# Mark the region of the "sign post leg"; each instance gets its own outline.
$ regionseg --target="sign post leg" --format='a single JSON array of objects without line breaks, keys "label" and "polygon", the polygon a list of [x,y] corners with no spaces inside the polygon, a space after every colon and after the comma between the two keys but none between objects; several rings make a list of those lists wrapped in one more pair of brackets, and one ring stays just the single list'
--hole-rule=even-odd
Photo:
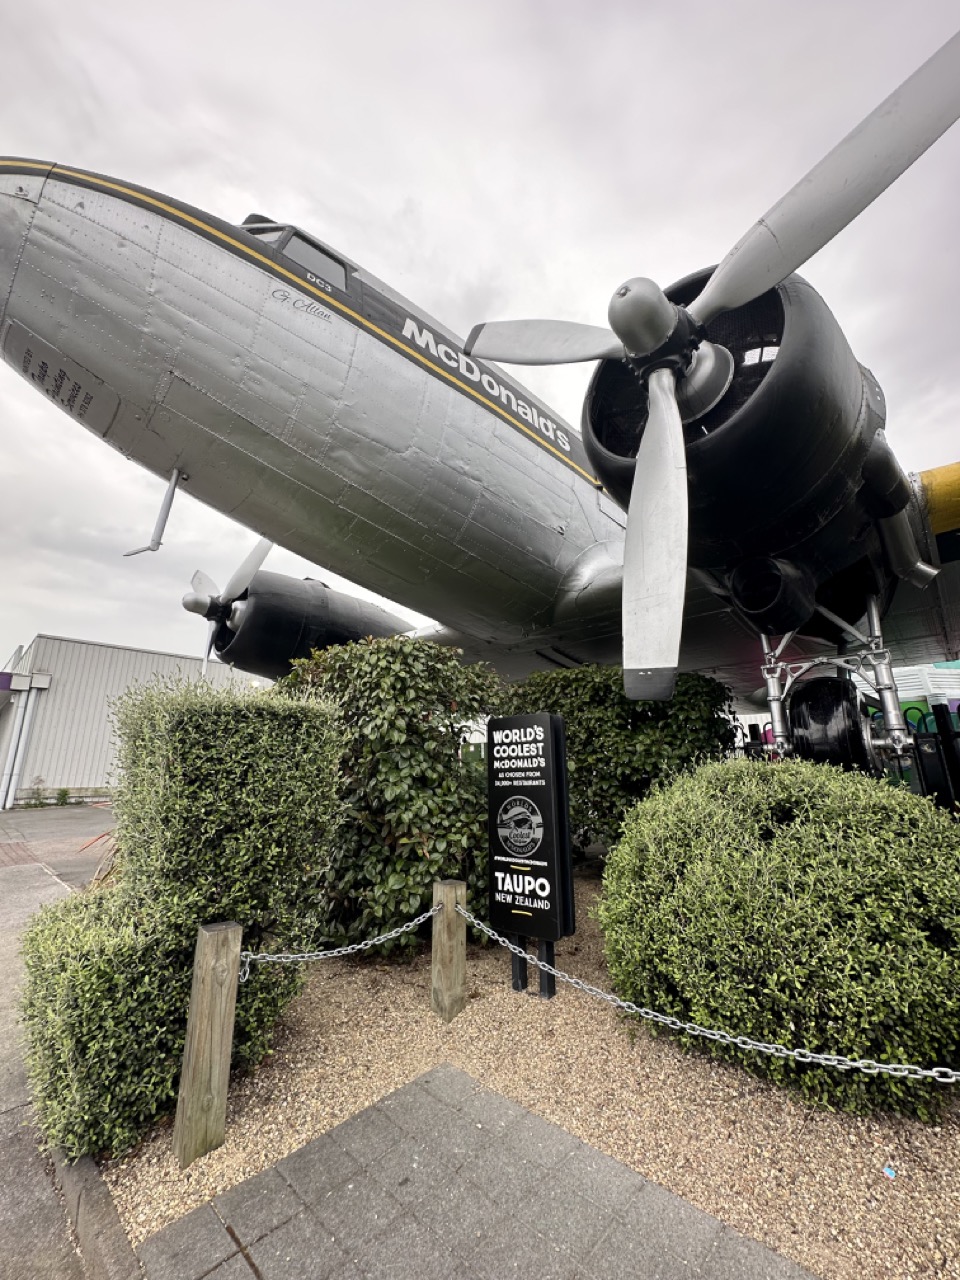
[{"label": "sign post leg", "polygon": [[[539,994],[541,998],[549,999],[554,997],[556,993],[556,980],[554,974],[539,969]],[[538,948],[538,960],[553,967],[555,963],[555,945],[553,941],[547,940],[540,940]]]},{"label": "sign post leg", "polygon": [[[528,967],[526,959],[511,953],[512,965],[512,990],[517,991],[526,991],[528,987]],[[527,939],[519,935],[513,934],[508,936],[508,940],[515,945],[525,948]]]}]

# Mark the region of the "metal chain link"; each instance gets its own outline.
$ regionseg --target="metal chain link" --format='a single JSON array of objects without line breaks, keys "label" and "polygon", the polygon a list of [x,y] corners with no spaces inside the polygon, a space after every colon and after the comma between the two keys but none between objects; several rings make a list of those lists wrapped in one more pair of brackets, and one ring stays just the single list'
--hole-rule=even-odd
[{"label": "metal chain link", "polygon": [[781,1045],[757,1041],[745,1036],[733,1036],[725,1032],[713,1030],[641,1007],[584,982],[540,960],[504,938],[458,903],[455,910],[475,927],[494,941],[514,954],[575,988],[624,1010],[672,1029],[780,1058],[792,1058],[799,1062],[833,1067],[843,1071],[854,1069],[873,1075],[880,1073],[911,1079],[929,1079],[946,1084],[960,1082],[960,1072],[946,1067],[925,1069],[905,1064],[884,1064],[865,1059],[851,1059],[840,1055],[820,1054],[802,1049],[790,1049]]},{"label": "metal chain link", "polygon": [[378,937],[331,950],[301,953],[256,953],[241,951],[240,956],[242,963],[238,981],[245,982],[249,976],[250,964],[277,963],[290,964],[342,957],[362,951],[396,938],[415,929],[428,919],[442,911],[443,904],[439,903],[414,919]]}]

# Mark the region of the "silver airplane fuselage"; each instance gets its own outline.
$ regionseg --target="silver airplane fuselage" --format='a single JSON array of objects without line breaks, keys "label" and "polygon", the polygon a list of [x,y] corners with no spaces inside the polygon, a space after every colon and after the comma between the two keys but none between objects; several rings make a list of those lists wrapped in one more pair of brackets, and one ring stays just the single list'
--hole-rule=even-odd
[{"label": "silver airplane fuselage", "polygon": [[100,176],[33,161],[0,159],[0,343],[4,360],[58,406],[111,446],[162,478],[177,468],[188,491],[202,502],[317,564],[441,622],[451,632],[533,667],[555,661],[617,660],[624,516],[599,491],[576,432],[497,366],[469,360],[455,336],[351,262],[300,231],[237,227],[155,193]]}]

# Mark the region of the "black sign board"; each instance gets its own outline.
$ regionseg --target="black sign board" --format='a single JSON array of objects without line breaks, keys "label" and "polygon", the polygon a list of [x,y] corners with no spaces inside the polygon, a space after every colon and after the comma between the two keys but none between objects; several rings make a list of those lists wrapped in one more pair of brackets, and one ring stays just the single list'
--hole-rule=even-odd
[{"label": "black sign board", "polygon": [[575,931],[564,732],[562,717],[540,713],[490,719],[487,738],[490,925],[497,932],[552,941],[571,934]]}]

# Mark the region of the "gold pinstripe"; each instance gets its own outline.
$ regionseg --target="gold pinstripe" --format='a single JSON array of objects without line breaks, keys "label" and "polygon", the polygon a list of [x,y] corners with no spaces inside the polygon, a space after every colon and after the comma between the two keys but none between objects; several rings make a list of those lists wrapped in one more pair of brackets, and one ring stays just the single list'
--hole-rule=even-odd
[{"label": "gold pinstripe", "polygon": [[597,488],[596,479],[522,423],[483,396],[475,389],[338,300],[311,285],[299,276],[211,225],[154,197],[94,175],[57,165],[17,160],[0,160],[0,168],[48,170],[50,175],[59,175],[66,178],[76,178],[152,206],[202,230],[287,278],[302,291],[312,292],[328,306],[335,309],[421,363],[432,372],[439,375],[475,399],[486,410],[497,414],[511,426],[522,431]]}]

